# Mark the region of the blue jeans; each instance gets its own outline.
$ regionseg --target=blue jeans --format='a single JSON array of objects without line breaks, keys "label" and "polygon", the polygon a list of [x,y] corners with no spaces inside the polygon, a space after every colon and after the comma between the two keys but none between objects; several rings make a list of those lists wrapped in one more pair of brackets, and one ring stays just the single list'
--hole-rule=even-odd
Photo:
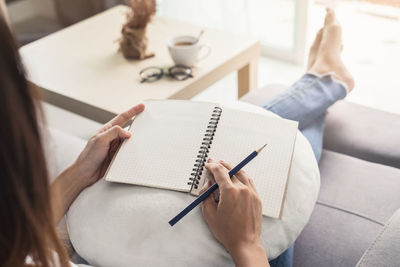
[{"label": "blue jeans", "polygon": [[[323,134],[325,123],[326,112],[329,107],[337,101],[345,97],[347,92],[344,86],[340,83],[334,81],[330,75],[318,76],[310,74],[306,74],[289,88],[289,89],[270,100],[263,105],[264,108],[277,114],[281,117],[299,122],[299,129],[309,142],[312,147],[315,157],[319,163],[322,151]],[[292,266],[293,261],[294,245],[270,262],[271,267],[281,267]]]}]

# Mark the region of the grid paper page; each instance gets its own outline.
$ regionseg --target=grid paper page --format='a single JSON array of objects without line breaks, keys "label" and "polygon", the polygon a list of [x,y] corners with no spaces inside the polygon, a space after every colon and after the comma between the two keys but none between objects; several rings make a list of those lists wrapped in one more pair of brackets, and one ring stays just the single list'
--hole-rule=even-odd
[{"label": "grid paper page", "polygon": [[[269,116],[230,109],[224,107],[222,113],[217,129],[208,157],[218,160],[223,160],[235,166],[252,152],[265,144],[268,144],[260,154],[243,168],[249,176],[253,179],[263,204],[263,215],[275,218],[280,218],[281,210],[285,195],[287,182],[297,131],[297,122]],[[204,176],[210,175],[207,170]]]},{"label": "grid paper page", "polygon": [[146,109],[136,117],[131,126],[130,130],[132,134],[131,138],[124,142],[113,161],[106,175],[106,180],[110,181],[155,187],[188,192],[190,189],[188,182],[203,138],[212,113],[216,104],[210,103],[173,100],[159,101],[145,101]]}]

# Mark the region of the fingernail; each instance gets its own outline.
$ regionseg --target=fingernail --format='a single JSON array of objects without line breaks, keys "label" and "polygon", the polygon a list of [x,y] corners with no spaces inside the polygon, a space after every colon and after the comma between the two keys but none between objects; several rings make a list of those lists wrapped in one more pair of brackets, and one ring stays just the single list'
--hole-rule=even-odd
[{"label": "fingernail", "polygon": [[219,160],[219,163],[224,163],[224,161],[223,160]]},{"label": "fingernail", "polygon": [[208,158],[207,161],[208,162],[210,162],[214,160],[212,158]]}]

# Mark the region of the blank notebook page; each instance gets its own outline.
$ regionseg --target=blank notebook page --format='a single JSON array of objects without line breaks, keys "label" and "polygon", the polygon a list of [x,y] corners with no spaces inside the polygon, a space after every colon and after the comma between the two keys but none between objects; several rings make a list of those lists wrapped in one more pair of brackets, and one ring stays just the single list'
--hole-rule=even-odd
[{"label": "blank notebook page", "polygon": [[269,116],[223,108],[222,114],[214,138],[209,155],[209,157],[217,160],[221,159],[235,166],[252,152],[265,144],[268,144],[260,154],[243,168],[249,176],[253,179],[263,204],[263,214],[275,218],[279,218],[285,195],[286,187],[297,130],[297,122]]},{"label": "blank notebook page", "polygon": [[209,122],[210,117],[216,104],[210,103],[182,101],[178,100],[160,101],[145,101],[146,106],[145,110],[138,116],[134,120],[130,128],[132,134],[131,138],[124,142],[112,163],[106,175],[106,180],[110,181],[155,187],[188,192],[190,190],[189,179],[202,141]]}]

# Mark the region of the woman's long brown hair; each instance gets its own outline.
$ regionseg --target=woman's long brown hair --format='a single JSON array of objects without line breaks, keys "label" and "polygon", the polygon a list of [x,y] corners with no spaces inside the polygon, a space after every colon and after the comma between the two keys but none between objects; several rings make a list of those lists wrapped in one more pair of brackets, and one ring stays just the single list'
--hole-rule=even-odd
[{"label": "woman's long brown hair", "polygon": [[[69,266],[67,257],[58,239],[50,201],[49,181],[38,121],[41,117],[38,111],[40,107],[33,90],[27,82],[15,41],[5,20],[0,13],[0,149],[0,266],[6,267],[35,266],[51,267],[58,266],[65,267]],[[27,256],[31,259],[29,263],[26,262]]]}]

